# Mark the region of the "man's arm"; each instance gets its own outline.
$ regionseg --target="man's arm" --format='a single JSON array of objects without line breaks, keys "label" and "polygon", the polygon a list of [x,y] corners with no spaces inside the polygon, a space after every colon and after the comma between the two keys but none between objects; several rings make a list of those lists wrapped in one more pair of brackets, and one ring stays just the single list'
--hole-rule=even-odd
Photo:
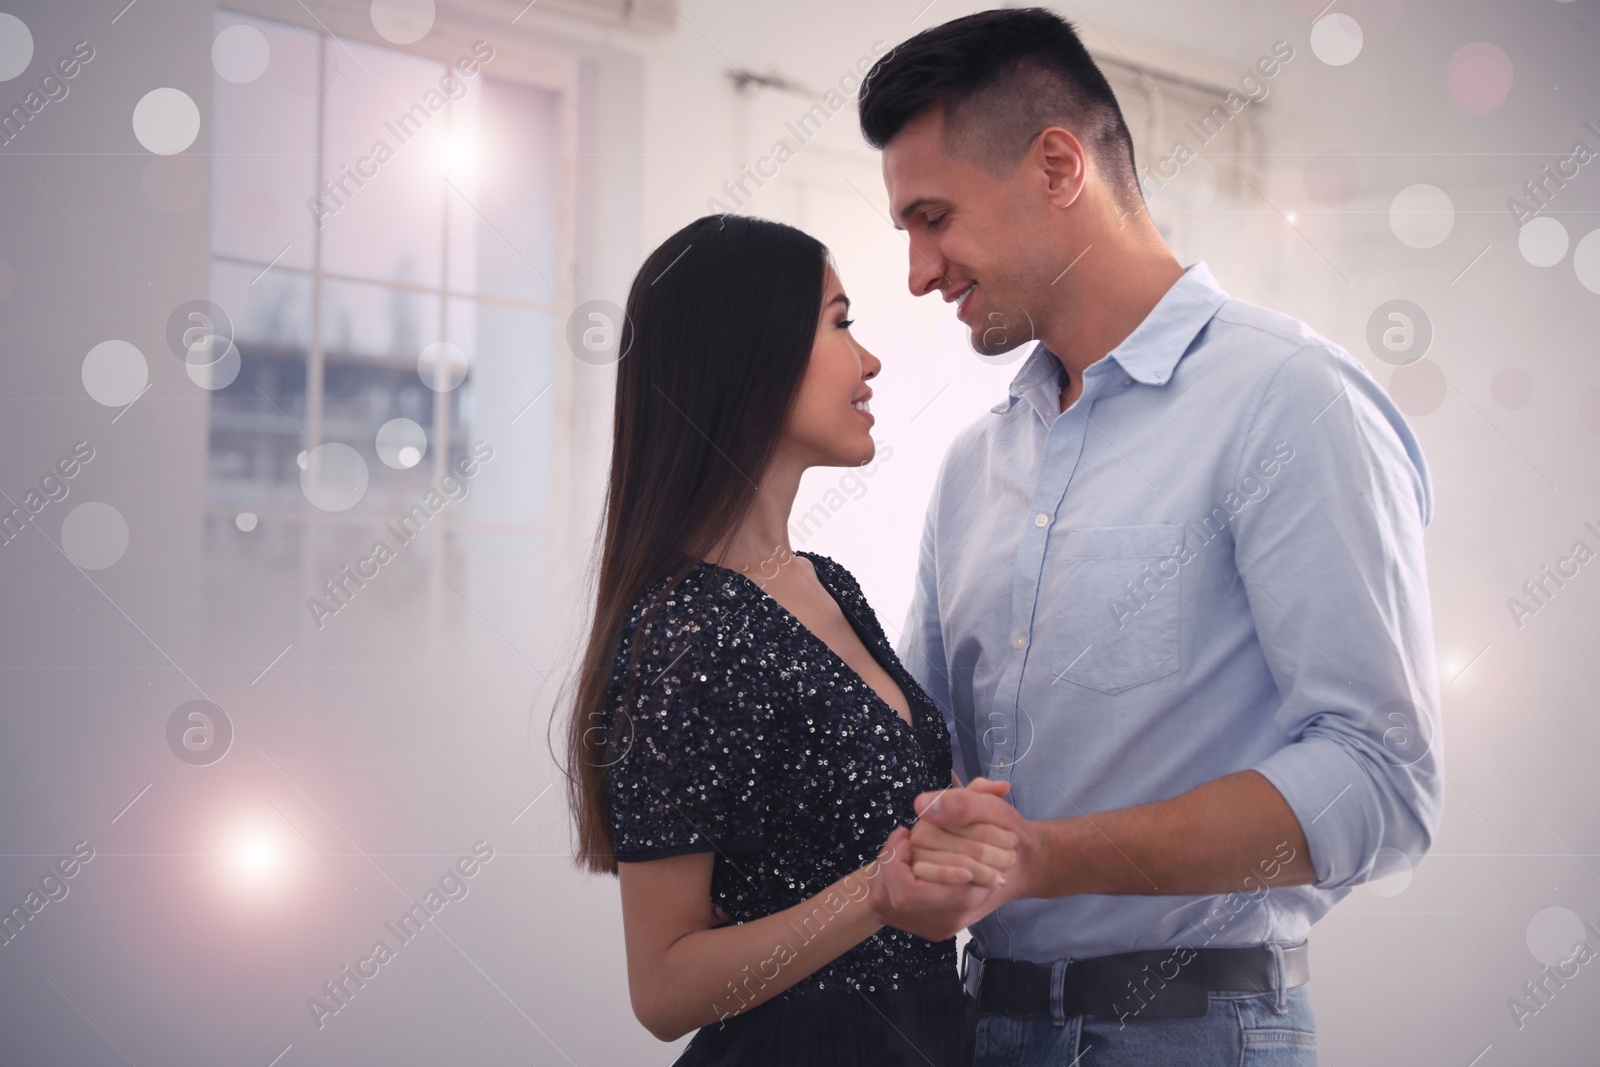
[{"label": "man's arm", "polygon": [[[952,790],[918,797],[919,819],[904,839],[911,845],[872,887],[871,906],[879,921],[935,941],[948,938],[1010,900],[1078,894],[1170,894],[1255,893],[1267,888],[1311,883],[1315,875],[1300,824],[1280,793],[1261,774],[1251,770],[1230,774],[1163,801],[1058,820],[1027,820],[1000,796],[972,790]],[[999,830],[1015,835],[1016,859],[1001,885],[980,895],[969,888],[937,885],[915,877],[921,863],[952,863],[951,856],[991,855]]]},{"label": "man's arm", "polygon": [[1432,845],[1442,818],[1444,781],[1436,656],[1423,533],[1432,516],[1432,483],[1417,438],[1381,386],[1344,351],[1316,344],[1290,356],[1269,382],[1241,452],[1238,477],[1271,469],[1262,456],[1292,454],[1263,497],[1234,518],[1234,554],[1264,658],[1282,696],[1273,721],[1286,744],[1251,766],[1277,788],[1304,828],[1317,889],[1342,889],[1416,865]]},{"label": "man's arm", "polygon": [[1261,775],[1252,770],[1230,774],[1163,801],[1077,817],[1036,823],[1039,855],[1021,870],[1023,896],[1056,897],[1080,893],[1115,894],[1203,894],[1256,891],[1264,884],[1277,887],[1312,883],[1316,878],[1301,825],[1282,795]]}]

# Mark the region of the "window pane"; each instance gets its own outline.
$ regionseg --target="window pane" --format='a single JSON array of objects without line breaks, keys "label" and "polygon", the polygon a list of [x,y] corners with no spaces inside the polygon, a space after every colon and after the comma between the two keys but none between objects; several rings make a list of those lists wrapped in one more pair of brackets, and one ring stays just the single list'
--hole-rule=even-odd
[{"label": "window pane", "polygon": [[239,374],[228,386],[211,394],[207,504],[244,511],[298,510],[303,505],[296,457],[306,446],[306,372],[310,341],[309,316],[311,285],[308,277],[281,270],[271,271],[252,284],[256,269],[217,263],[212,268],[212,299],[227,312],[233,322],[233,341],[240,358]]},{"label": "window pane", "polygon": [[440,304],[439,296],[375,285],[330,281],[324,284],[323,335],[324,349],[331,359],[351,357],[407,362],[414,377],[417,359],[424,346],[438,340]]},{"label": "window pane", "polygon": [[379,280],[401,281],[437,288],[442,282],[444,184],[442,179],[448,139],[450,99],[439,87],[446,65],[358,42],[338,41],[340,75],[328,81],[324,143],[323,228],[323,267],[329,272]]},{"label": "window pane", "polygon": [[314,47],[292,29],[275,23],[222,12],[215,20],[216,31],[244,23],[263,33],[273,56],[265,73],[241,85],[218,76],[213,79],[213,246],[216,253],[269,263],[289,246],[278,265],[308,267],[312,258],[311,216],[305,205],[315,186],[316,66],[319,60]]},{"label": "window pane", "polygon": [[[368,489],[351,513],[397,514],[426,491],[435,416],[435,393],[419,377],[418,358],[424,347],[439,337],[440,298],[381,286],[329,281],[324,284],[323,325],[324,372],[323,441],[346,444],[363,456],[369,471]],[[400,430],[403,440],[391,447],[379,447],[378,432],[395,418],[409,420],[419,431]],[[404,437],[406,432],[425,434],[419,441]],[[409,445],[416,453],[400,451]]]},{"label": "window pane", "polygon": [[464,141],[449,170],[452,186],[450,204],[450,289],[532,301],[554,301],[564,269],[553,253],[559,246],[559,131],[558,96],[553,92],[483,76],[462,103],[476,108],[457,107],[475,122],[475,130],[458,123]]},{"label": "window pane", "polygon": [[473,442],[481,440],[493,449],[493,459],[479,464],[466,499],[450,507],[455,516],[481,522],[539,524],[550,522],[549,499],[555,446],[554,423],[556,392],[553,382],[556,323],[553,314],[485,302],[452,299],[449,314],[451,337],[461,337],[471,359],[471,374],[456,391],[448,462],[451,470],[457,471]]}]

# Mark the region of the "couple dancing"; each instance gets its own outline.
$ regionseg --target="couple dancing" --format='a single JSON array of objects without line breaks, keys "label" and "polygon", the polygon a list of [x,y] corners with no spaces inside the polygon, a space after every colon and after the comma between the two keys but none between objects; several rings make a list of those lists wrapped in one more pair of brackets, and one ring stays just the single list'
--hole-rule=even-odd
[{"label": "couple dancing", "polygon": [[[789,511],[806,468],[865,464],[874,456],[869,398],[881,363],[850,336],[850,301],[827,249],[792,227],[735,215],[701,218],[667,239],[642,265],[628,301],[595,611],[571,720],[569,772],[583,866],[619,875],[632,1008],[653,1035],[668,1041],[697,1030],[679,1064],[1075,1064],[1260,1064],[1315,1064],[1315,1028],[1306,990],[1308,929],[1354,886],[1428,850],[1441,819],[1435,671],[1422,535],[1432,507],[1428,469],[1407,424],[1358,361],[1296,320],[1227,297],[1202,262],[1182,269],[1143,209],[1127,130],[1108,84],[1067,22],[1033,8],[984,12],[925,31],[881,58],[859,93],[862,131],[881,152],[892,219],[909,235],[911,292],[942,295],[985,355],[1037,341],[999,404],[954,437],[928,507],[911,610],[894,648],[849,569],[788,544]],[[974,937],[958,968],[954,934],[970,925]]]}]

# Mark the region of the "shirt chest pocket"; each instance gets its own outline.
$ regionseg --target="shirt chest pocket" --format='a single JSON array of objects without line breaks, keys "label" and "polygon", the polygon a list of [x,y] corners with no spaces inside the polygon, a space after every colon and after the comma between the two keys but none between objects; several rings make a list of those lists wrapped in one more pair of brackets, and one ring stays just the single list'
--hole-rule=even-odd
[{"label": "shirt chest pocket", "polygon": [[1087,527],[1055,531],[1048,545],[1036,617],[1034,652],[1049,666],[1052,684],[1071,682],[1112,695],[1176,672],[1180,666],[1181,564],[1184,530],[1180,524]]}]

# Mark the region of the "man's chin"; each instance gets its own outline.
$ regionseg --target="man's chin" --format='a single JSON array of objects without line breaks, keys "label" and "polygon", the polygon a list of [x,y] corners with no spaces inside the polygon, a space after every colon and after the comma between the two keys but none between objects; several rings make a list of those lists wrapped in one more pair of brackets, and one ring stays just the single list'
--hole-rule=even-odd
[{"label": "man's chin", "polygon": [[1034,338],[1010,339],[1004,344],[984,344],[983,332],[975,328],[971,331],[969,342],[974,353],[984,364],[992,366],[1004,366],[1018,361],[1031,350]]},{"label": "man's chin", "polygon": [[1015,362],[1026,355],[1036,337],[1032,318],[1024,309],[987,312],[979,321],[972,324],[969,331],[969,343],[975,355],[987,365],[1000,366]]}]

